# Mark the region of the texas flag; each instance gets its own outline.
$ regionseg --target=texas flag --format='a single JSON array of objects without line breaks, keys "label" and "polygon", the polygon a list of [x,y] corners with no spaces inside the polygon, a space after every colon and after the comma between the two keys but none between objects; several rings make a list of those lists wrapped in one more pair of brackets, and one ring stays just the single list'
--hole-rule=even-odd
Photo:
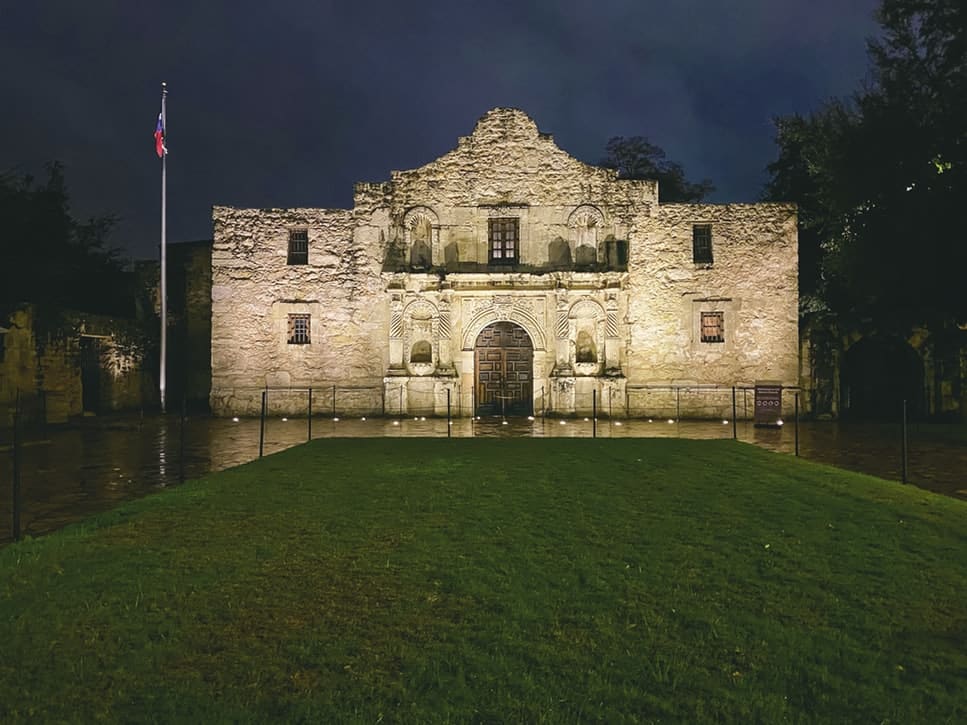
[{"label": "texas flag", "polygon": [[163,157],[167,152],[165,141],[165,132],[163,114],[159,112],[156,128],[154,133],[156,152],[159,158]]}]

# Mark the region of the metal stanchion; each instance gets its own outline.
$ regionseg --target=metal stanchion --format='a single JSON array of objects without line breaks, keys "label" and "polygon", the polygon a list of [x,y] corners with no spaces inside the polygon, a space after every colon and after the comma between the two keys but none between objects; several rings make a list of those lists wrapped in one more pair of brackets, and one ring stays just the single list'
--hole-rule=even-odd
[{"label": "metal stanchion", "polygon": [[186,397],[183,395],[181,410],[179,444],[179,482],[183,483],[185,479],[185,433],[187,413],[186,410],[187,406]]},{"label": "metal stanchion", "polygon": [[267,390],[263,390],[262,393],[260,417],[259,455],[260,459],[263,455],[264,449],[264,439],[265,423],[267,404]]},{"label": "metal stanchion", "polygon": [[310,441],[312,440],[312,387],[308,387],[308,392],[307,417],[307,440]]},{"label": "metal stanchion", "polygon": [[592,390],[592,437],[596,438],[597,405],[597,404],[597,389]]},{"label": "metal stanchion", "polygon": [[15,404],[13,422],[13,470],[12,493],[12,533],[14,541],[19,541],[21,536],[21,492],[20,433],[19,429],[20,421],[20,393],[18,389]]},{"label": "metal stanchion", "polygon": [[334,384],[332,387],[332,418],[335,419],[336,417],[336,387]]},{"label": "metal stanchion", "polygon": [[451,416],[451,393],[450,388],[447,388],[447,437],[450,438],[451,436],[452,421]]},{"label": "metal stanchion", "polygon": [[799,457],[799,392],[797,391],[794,396],[795,406],[795,456]]},{"label": "metal stanchion", "polygon": [[908,479],[908,449],[907,426],[907,402],[905,398],[902,403],[902,423],[901,427],[902,439],[902,483],[906,484]]},{"label": "metal stanchion", "polygon": [[732,390],[732,414],[733,440],[737,440],[737,419],[736,389],[733,385]]}]

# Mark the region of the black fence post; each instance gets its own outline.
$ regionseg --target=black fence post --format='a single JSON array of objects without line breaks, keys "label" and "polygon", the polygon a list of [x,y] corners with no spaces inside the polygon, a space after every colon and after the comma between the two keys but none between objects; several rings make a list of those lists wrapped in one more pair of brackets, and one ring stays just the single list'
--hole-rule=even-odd
[{"label": "black fence post", "polygon": [[597,391],[595,388],[592,392],[592,437],[596,439],[597,404]]},{"label": "black fence post", "polygon": [[312,387],[308,387],[308,392],[307,419],[307,440],[310,441],[312,440]]},{"label": "black fence post", "polygon": [[737,440],[737,414],[736,393],[736,389],[734,385],[732,388],[732,418],[733,436],[733,440]]},{"label": "black fence post", "polygon": [[332,418],[335,419],[336,417],[336,387],[334,384],[332,387]]},{"label": "black fence post", "polygon": [[187,403],[186,396],[183,396],[182,400],[180,421],[179,440],[179,483],[183,483],[185,479],[185,447],[186,433]]},{"label": "black fence post", "polygon": [[905,398],[902,402],[902,423],[901,427],[902,441],[902,483],[906,484],[908,477],[908,448],[907,425],[907,402]]},{"label": "black fence post", "polygon": [[675,388],[676,394],[676,424],[680,423],[680,395],[681,389],[678,387]]},{"label": "black fence post", "polygon": [[794,396],[795,404],[795,456],[799,457],[799,392],[797,391]]},{"label": "black fence post", "polygon": [[452,419],[451,418],[451,391],[449,387],[447,389],[447,437],[450,438],[451,436]]},{"label": "black fence post", "polygon": [[20,419],[20,393],[18,389],[16,398],[13,419],[13,470],[12,493],[12,532],[14,541],[19,541],[21,536],[21,496],[20,433],[19,429]]},{"label": "black fence post", "polygon": [[262,393],[260,419],[259,453],[260,459],[263,455],[264,449],[264,436],[267,400],[267,390],[263,390]]}]

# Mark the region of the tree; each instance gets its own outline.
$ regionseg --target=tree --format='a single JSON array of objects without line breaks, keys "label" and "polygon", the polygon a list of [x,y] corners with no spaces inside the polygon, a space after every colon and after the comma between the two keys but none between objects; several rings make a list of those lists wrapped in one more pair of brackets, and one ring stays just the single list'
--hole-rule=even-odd
[{"label": "tree", "polygon": [[870,43],[871,83],[847,101],[833,101],[808,117],[793,116],[776,120],[778,159],[771,166],[766,198],[799,202],[801,227],[801,286],[805,311],[823,310],[835,315],[843,326],[906,335],[916,325],[938,334],[967,320],[967,295],[962,294],[967,257],[959,211],[967,194],[967,115],[960,110],[967,93],[967,8],[955,0],[883,0],[878,15],[883,31],[881,39]]},{"label": "tree", "polygon": [[664,151],[641,136],[632,137],[612,137],[606,145],[606,158],[600,163],[603,167],[617,169],[620,178],[629,179],[646,179],[658,181],[659,201],[663,203],[688,202],[699,202],[715,189],[708,178],[697,183],[689,182],[681,165],[668,160]]},{"label": "tree", "polygon": [[0,267],[0,308],[8,309],[15,305],[28,302],[48,308],[67,308],[97,313],[129,316],[132,297],[131,281],[118,251],[106,243],[116,221],[110,217],[95,218],[79,223],[71,214],[63,167],[58,162],[47,166],[47,180],[39,186],[31,176],[9,172],[0,174],[0,225],[3,263]]}]

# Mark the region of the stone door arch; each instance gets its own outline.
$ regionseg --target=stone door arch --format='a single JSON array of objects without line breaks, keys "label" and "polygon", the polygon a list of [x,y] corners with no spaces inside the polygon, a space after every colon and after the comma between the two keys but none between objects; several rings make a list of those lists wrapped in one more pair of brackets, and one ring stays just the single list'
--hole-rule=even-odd
[{"label": "stone door arch", "polygon": [[533,344],[527,332],[520,326],[512,322],[502,321],[490,324],[479,333],[474,347],[475,415],[500,415],[524,416],[533,414]]}]

